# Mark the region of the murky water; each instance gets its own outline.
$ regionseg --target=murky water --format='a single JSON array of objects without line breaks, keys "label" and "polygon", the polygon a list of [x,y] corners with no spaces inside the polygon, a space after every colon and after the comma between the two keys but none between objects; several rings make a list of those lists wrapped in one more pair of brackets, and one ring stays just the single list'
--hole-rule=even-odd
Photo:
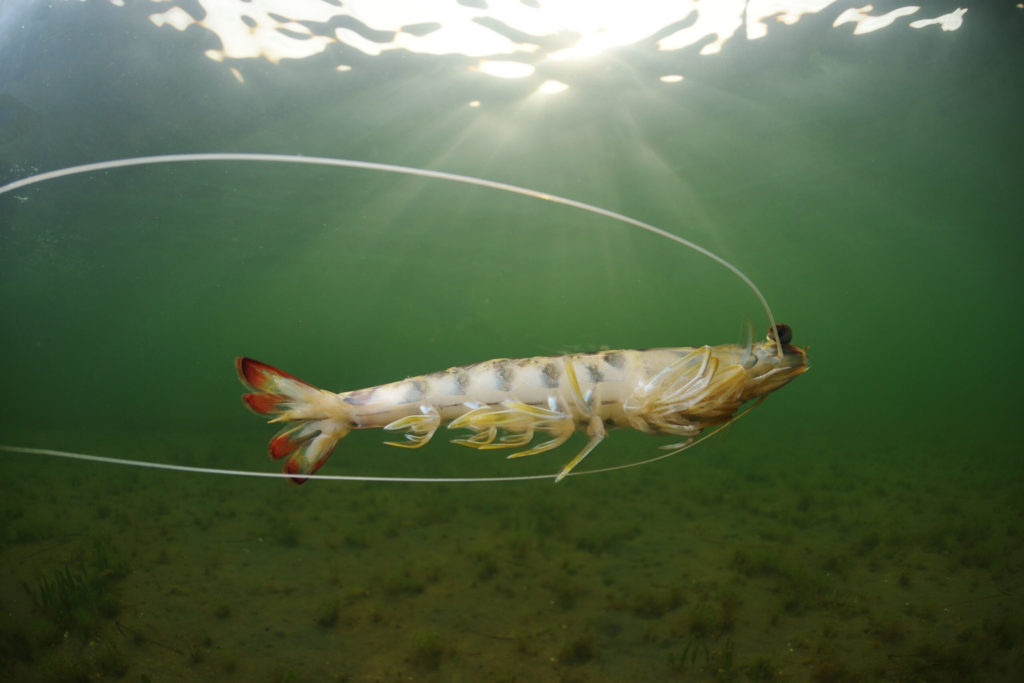
[{"label": "murky water", "polygon": [[[556,22],[552,6],[462,3],[437,15],[298,4],[264,58],[245,58],[229,27],[265,28],[283,20],[250,8],[248,18],[180,5],[204,24],[172,29],[166,3],[76,3],[48,8],[17,2],[0,10],[0,184],[63,166],[149,154],[237,151],[354,158],[469,174],[579,199],[650,222],[709,248],[748,273],[809,352],[812,369],[720,435],[677,457],[647,466],[564,481],[445,485],[259,480],[129,468],[4,452],[0,672],[14,680],[762,680],[1013,680],[1022,667],[1022,468],[1014,429],[1022,373],[1011,352],[1022,339],[1019,206],[1021,10],[973,3],[954,25],[955,5],[926,6],[914,13],[875,4],[882,24],[839,22],[847,5],[827,5],[791,24],[759,17],[757,4],[721,9],[742,25],[733,35],[716,13],[665,15],[642,5],[612,21],[570,6]],[[233,162],[144,166],[62,178],[0,195],[1,443],[193,466],[276,472],[264,449],[273,429],[243,409],[232,359],[251,355],[329,389],[352,389],[479,360],[601,349],[730,343],[768,327],[755,296],[725,268],[664,239],[565,206],[477,187],[361,170]],[[353,433],[340,444],[322,472],[387,476],[505,476],[556,472],[583,442],[520,461],[435,440],[416,452],[385,447],[382,433]],[[592,468],[647,458],[670,440],[616,431],[585,462]]]}]

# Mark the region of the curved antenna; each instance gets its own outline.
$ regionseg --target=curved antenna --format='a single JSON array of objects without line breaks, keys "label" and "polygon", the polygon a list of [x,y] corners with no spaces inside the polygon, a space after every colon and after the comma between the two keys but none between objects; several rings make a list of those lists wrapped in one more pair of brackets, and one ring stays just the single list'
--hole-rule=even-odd
[{"label": "curved antenna", "polygon": [[[7,445],[0,444],[0,451],[23,454],[45,456],[91,462],[197,474],[293,479],[294,475],[282,472],[269,472],[201,467],[125,459],[66,451]],[[471,483],[502,482],[553,479],[559,478],[560,473],[493,477],[395,477],[368,475],[332,475],[315,473],[304,475],[304,479],[322,480],[406,483]],[[564,476],[581,476],[633,468],[671,457],[696,445],[724,429],[748,413],[763,401],[763,397],[729,420],[697,438],[683,444],[679,447],[669,446],[670,452],[639,461],[589,470],[574,470]]]},{"label": "curved antenna", "polygon": [[[338,158],[256,153],[193,153],[189,154],[160,155],[114,160],[74,166],[38,174],[0,186],[0,195],[27,186],[54,179],[80,174],[134,166],[173,163],[215,161],[233,161],[302,164],[371,170],[450,181],[494,189],[552,202],[616,220],[655,234],[685,246],[724,266],[743,281],[756,296],[764,308],[772,330],[776,329],[775,319],[767,300],[751,279],[737,267],[722,257],[691,241],[650,224],[616,212],[579,201],[518,186],[464,175],[405,166]],[[781,343],[777,342],[778,356],[782,357]]]},{"label": "curved antenna", "polygon": [[[144,165],[214,161],[233,161],[302,164],[370,170],[456,182],[508,192],[567,206],[622,222],[678,243],[695,251],[722,265],[743,281],[756,296],[764,308],[772,331],[777,329],[773,314],[765,297],[751,279],[737,267],[722,257],[691,241],[650,224],[616,212],[579,201],[515,185],[452,173],[391,164],[325,157],[254,153],[193,153],[128,158],[73,166],[34,175],[0,186],[0,195],[22,188],[50,180],[81,174]],[[0,451],[50,456],[128,466],[208,474],[278,478],[289,478],[289,474],[195,467],[115,458],[47,449],[0,445]],[[558,474],[502,477],[452,478],[389,477],[349,475],[314,475],[305,477],[310,479],[434,483],[520,481],[557,478]],[[689,448],[717,433],[756,406],[759,401],[724,424],[668,453],[633,463],[590,470],[570,472],[569,477],[630,468],[651,463],[669,457]],[[777,334],[773,334],[779,358],[784,354]]]},{"label": "curved antenna", "polygon": [[[51,449],[4,445],[0,444],[0,451],[23,454],[44,456],[133,467],[210,475],[243,476],[249,477],[294,479],[294,475],[283,472],[270,472],[189,466],[118,458]],[[303,480],[321,480],[408,483],[481,483],[557,479],[561,473],[491,477],[396,477],[369,475],[336,475],[314,474],[303,475]],[[631,468],[649,464],[672,456],[697,444],[723,429],[758,405],[763,399],[754,404],[725,423],[670,452],[640,461],[590,470],[574,470],[563,476],[581,476]]]}]

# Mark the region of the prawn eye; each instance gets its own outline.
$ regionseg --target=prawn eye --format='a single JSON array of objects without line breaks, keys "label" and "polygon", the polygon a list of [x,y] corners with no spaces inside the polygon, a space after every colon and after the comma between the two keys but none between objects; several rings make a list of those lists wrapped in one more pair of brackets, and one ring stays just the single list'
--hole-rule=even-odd
[{"label": "prawn eye", "polygon": [[788,344],[791,342],[793,335],[792,330],[788,325],[782,324],[777,324],[774,328],[770,328],[767,335],[767,338],[772,341],[777,341],[783,345]]}]

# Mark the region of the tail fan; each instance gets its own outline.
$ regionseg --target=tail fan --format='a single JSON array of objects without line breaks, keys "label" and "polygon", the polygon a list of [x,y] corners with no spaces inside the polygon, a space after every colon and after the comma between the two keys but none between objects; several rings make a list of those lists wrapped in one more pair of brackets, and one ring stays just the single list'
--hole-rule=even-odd
[{"label": "tail fan", "polygon": [[289,374],[256,360],[240,357],[235,360],[240,381],[253,392],[243,395],[243,402],[257,414],[273,416],[268,423],[286,423],[285,427],[271,439],[268,450],[272,458],[279,459],[288,456],[284,469],[293,483],[300,484],[305,481],[304,475],[315,473],[328,458],[339,440],[349,433],[351,425],[348,419],[348,408],[336,394],[315,387]]}]

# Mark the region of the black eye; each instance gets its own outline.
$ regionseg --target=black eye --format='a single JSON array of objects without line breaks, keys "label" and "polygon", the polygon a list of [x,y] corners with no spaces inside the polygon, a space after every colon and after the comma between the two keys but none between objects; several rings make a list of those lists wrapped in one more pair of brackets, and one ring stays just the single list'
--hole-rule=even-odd
[{"label": "black eye", "polygon": [[[793,335],[792,330],[788,325],[782,324],[777,324],[774,329],[769,329],[767,336],[769,340],[773,341],[777,339],[781,344],[788,344],[791,342]],[[778,336],[776,337],[775,333],[777,330]]]}]

